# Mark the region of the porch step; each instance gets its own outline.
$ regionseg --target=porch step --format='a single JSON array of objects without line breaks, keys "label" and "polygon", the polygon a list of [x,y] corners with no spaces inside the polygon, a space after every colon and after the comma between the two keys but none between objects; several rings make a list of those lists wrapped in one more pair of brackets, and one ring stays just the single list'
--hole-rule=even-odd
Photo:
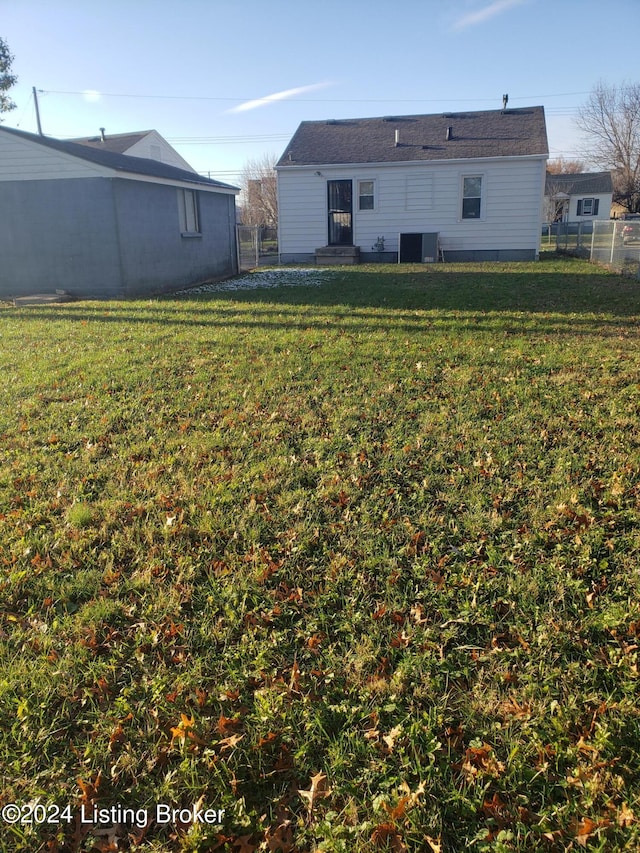
[{"label": "porch step", "polygon": [[327,246],[315,249],[315,259],[317,265],[354,265],[360,263],[360,246]]}]

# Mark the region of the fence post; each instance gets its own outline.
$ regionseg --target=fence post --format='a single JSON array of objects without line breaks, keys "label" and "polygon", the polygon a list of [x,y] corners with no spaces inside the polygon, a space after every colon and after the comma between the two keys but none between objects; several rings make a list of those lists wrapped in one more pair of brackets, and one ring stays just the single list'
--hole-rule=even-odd
[{"label": "fence post", "polygon": [[613,265],[615,244],[616,232],[617,221],[614,221],[611,242],[610,261],[610,265]]}]

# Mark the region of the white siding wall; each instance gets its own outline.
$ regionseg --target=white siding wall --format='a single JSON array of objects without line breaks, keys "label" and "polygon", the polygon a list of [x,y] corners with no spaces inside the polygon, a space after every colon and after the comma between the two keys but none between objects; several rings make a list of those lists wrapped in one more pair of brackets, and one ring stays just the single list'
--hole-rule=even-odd
[{"label": "white siding wall", "polygon": [[[386,251],[397,251],[399,232],[439,232],[444,250],[538,250],[546,160],[522,158],[448,163],[430,163],[292,169],[282,168],[278,173],[280,232],[280,253],[285,254],[312,253],[327,243],[327,180],[351,178],[354,182],[354,244],[369,252],[379,236],[384,236]],[[462,220],[462,178],[466,175],[483,175],[482,217],[478,220]],[[375,210],[358,211],[358,179],[376,181]],[[422,206],[416,187],[425,195]]]},{"label": "white siding wall", "polygon": [[3,133],[0,129],[0,181],[5,181],[91,177],[104,175],[107,171],[99,166],[81,161],[69,155],[12,135]]},{"label": "white siding wall", "polygon": [[156,131],[151,131],[141,140],[129,148],[125,153],[129,155],[154,160],[190,171],[194,171],[192,168],[164,138]]},{"label": "white siding wall", "polygon": [[[585,193],[583,194],[570,197],[568,220],[572,222],[577,221],[609,220],[611,215],[612,193],[604,194],[591,194]],[[590,198],[599,199],[599,203],[598,214],[595,216],[591,215],[587,216],[578,216],[577,211],[578,201],[586,198]]]}]

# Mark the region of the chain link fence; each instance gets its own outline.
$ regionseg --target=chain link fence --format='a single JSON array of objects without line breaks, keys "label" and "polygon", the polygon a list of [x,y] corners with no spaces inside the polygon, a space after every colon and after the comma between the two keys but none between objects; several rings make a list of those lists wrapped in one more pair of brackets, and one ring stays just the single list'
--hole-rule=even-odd
[{"label": "chain link fence", "polygon": [[623,228],[629,223],[624,220],[596,220],[591,222],[567,223],[558,223],[558,231],[556,241],[557,251],[588,258],[592,261],[605,265],[619,272],[640,277],[640,239],[634,240],[623,235]]},{"label": "chain link fence", "polygon": [[239,271],[245,271],[259,267],[278,263],[278,252],[277,229],[272,227],[258,226],[238,225],[236,229],[238,253],[238,263]]}]

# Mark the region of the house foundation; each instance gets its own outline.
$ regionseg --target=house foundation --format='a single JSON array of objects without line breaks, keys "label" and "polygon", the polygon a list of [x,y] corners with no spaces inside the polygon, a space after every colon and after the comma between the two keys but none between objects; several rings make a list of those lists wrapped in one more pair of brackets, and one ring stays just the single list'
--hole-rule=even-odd
[{"label": "house foundation", "polygon": [[315,259],[317,265],[355,265],[360,263],[360,246],[327,246],[315,249]]}]

